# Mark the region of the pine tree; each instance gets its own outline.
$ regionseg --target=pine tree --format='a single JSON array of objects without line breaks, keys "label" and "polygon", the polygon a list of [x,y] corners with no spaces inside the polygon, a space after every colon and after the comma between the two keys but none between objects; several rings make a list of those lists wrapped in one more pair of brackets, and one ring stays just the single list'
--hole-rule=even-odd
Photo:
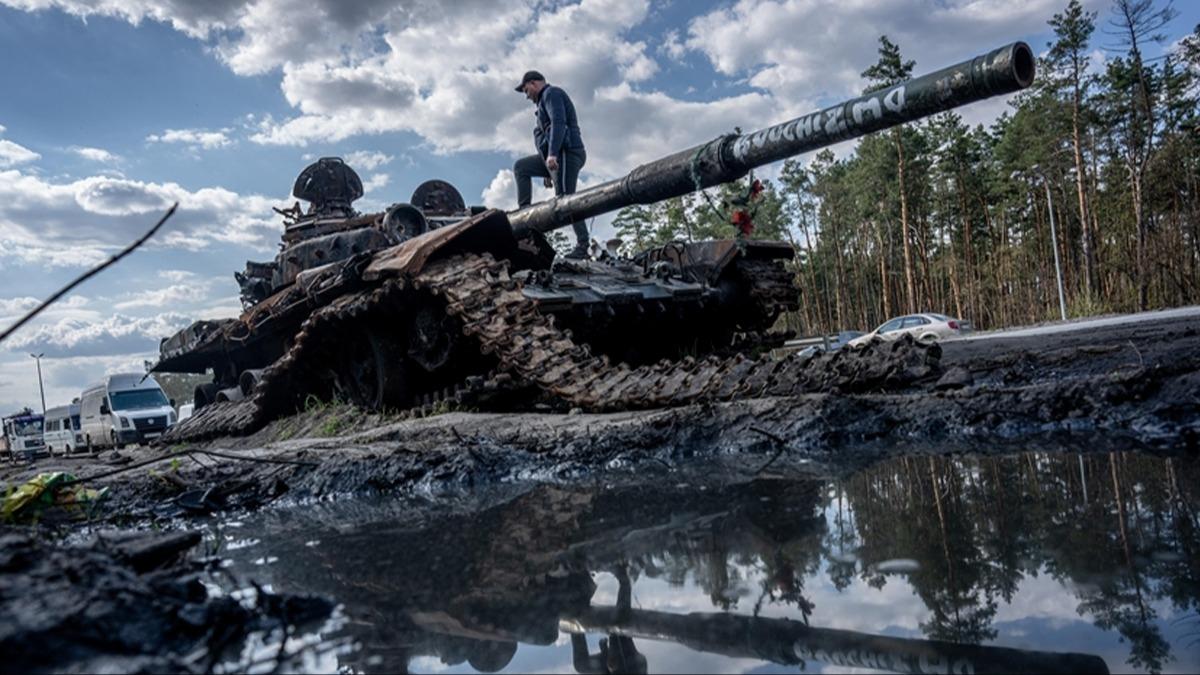
[{"label": "pine tree", "polygon": [[1085,293],[1090,301],[1095,292],[1096,278],[1094,248],[1095,237],[1090,225],[1085,187],[1086,183],[1085,167],[1083,159],[1081,109],[1087,86],[1085,74],[1088,46],[1095,27],[1096,12],[1084,12],[1078,0],[1071,0],[1064,14],[1056,14],[1049,22],[1058,39],[1050,45],[1049,60],[1055,71],[1063,77],[1071,95],[1072,139],[1076,177],[1076,187],[1079,210],[1080,236],[1084,265]]},{"label": "pine tree", "polygon": [[[906,312],[916,312],[918,303],[917,290],[912,252],[907,189],[905,170],[906,166],[902,127],[895,127],[891,133],[896,152],[897,179],[899,187],[901,241],[904,259],[906,286]],[[899,47],[888,39],[886,35],[880,35],[879,59],[875,64],[863,71],[862,76],[868,79],[870,85],[864,93],[875,91],[911,78],[915,60],[904,61],[901,56]]]}]

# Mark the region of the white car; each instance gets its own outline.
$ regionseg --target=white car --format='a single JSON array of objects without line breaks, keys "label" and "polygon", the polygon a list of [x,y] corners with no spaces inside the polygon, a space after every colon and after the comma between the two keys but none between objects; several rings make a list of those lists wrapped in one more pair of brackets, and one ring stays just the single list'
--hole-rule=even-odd
[{"label": "white car", "polygon": [[902,316],[891,319],[870,332],[849,342],[848,346],[854,347],[863,345],[876,338],[884,340],[893,340],[908,333],[921,342],[930,343],[957,336],[970,329],[969,324],[945,315],[930,313],[922,313]]}]

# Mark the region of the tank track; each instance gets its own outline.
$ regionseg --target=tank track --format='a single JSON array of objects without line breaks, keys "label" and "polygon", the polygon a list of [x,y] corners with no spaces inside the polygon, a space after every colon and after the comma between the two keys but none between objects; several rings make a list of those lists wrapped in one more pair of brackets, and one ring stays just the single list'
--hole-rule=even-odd
[{"label": "tank track", "polygon": [[795,283],[795,275],[776,260],[762,260],[740,259],[735,262],[738,273],[750,288],[749,297],[760,307],[762,312],[773,317],[782,312],[798,310],[800,305]]},{"label": "tank track", "polygon": [[[588,345],[574,342],[569,331],[557,329],[553,317],[539,313],[535,302],[523,295],[521,282],[509,276],[508,263],[488,255],[464,254],[433,262],[413,278],[388,279],[375,288],[348,294],[315,311],[304,323],[287,353],[265,370],[254,395],[240,402],[211,404],[164,434],[163,443],[249,433],[287,411],[280,401],[294,401],[326,341],[334,341],[348,323],[376,312],[392,311],[400,294],[414,288],[445,299],[448,312],[461,320],[464,335],[475,338],[482,352],[494,356],[500,365],[494,373],[426,397],[412,411],[422,415],[446,401],[467,402],[509,386],[532,385],[566,405],[592,411],[652,408],[731,400],[744,397],[785,396],[828,391],[859,392],[898,389],[939,375],[940,347],[903,340],[808,357],[792,354],[779,359],[711,356],[660,362],[646,366],[612,365],[606,357],[592,354]],[[778,273],[755,269],[753,275],[764,274],[764,286],[779,287]],[[785,305],[796,300],[779,297],[775,302]]]}]

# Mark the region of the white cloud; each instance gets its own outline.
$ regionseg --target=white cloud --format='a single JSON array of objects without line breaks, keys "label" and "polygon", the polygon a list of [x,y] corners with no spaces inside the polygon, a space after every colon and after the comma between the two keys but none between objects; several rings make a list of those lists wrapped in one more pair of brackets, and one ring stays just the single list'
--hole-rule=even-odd
[{"label": "white cloud", "polygon": [[1103,74],[1106,71],[1108,60],[1107,54],[1101,49],[1094,49],[1087,56],[1086,74],[1091,75],[1098,76]]},{"label": "white cloud", "polygon": [[0,139],[0,168],[6,168],[34,161],[40,158],[39,154],[11,141]]},{"label": "white cloud", "polygon": [[44,352],[51,358],[128,354],[156,351],[160,339],[175,332],[191,323],[192,317],[176,312],[166,312],[154,316],[138,317],[116,314],[100,319],[65,318],[39,325],[32,329],[19,332],[10,337],[3,345],[5,350],[17,352],[29,351]]},{"label": "white cloud", "polygon": [[21,315],[37,306],[40,300],[32,297],[15,297],[13,298],[0,298],[0,320],[5,322],[11,318],[16,318]]},{"label": "white cloud", "polygon": [[125,179],[100,176],[89,178],[77,182],[74,197],[75,201],[84,211],[100,215],[115,216],[139,214],[163,210],[172,203],[170,187]]},{"label": "white cloud", "polygon": [[[296,114],[288,118],[254,117],[249,139],[260,144],[303,146],[380,133],[415,132],[437,153],[502,150],[515,156],[530,151],[531,106],[511,89],[519,73],[534,66],[568,89],[576,104],[589,154],[585,176],[612,178],[643,162],[731,131],[765,126],[819,107],[818,101],[857,93],[863,86],[859,73],[875,60],[878,35],[888,33],[923,70],[948,64],[1004,37],[1045,30],[1045,19],[1059,9],[1056,0],[1034,0],[1016,7],[994,0],[902,0],[886,5],[863,3],[815,3],[810,0],[743,0],[697,17],[682,31],[672,30],[651,45],[629,36],[650,15],[648,0],[590,0],[565,5],[528,0],[507,3],[374,0],[358,3],[315,0],[300,13],[289,0],[262,0],[237,8],[231,2],[203,10],[180,6],[152,7],[148,1],[23,0],[23,6],[57,5],[80,15],[95,14],[166,21],[187,34],[207,38],[218,56],[238,74],[281,73],[281,90]],[[690,51],[705,56],[720,74],[752,84],[757,92],[700,102],[680,100],[645,87],[658,69],[657,57],[680,60]],[[213,148],[230,142],[227,131],[169,130],[150,139]],[[385,154],[351,152],[347,159],[368,173],[383,165]],[[489,199],[500,194],[495,184],[486,191]],[[932,33],[948,39],[927,40]]]},{"label": "white cloud", "polygon": [[679,31],[674,29],[669,31],[665,34],[659,50],[671,59],[675,61],[679,61],[684,57],[688,50],[687,46],[683,42],[680,37]]},{"label": "white cloud", "polygon": [[[337,141],[357,135],[413,130],[427,140],[437,153],[471,150],[500,150],[517,154],[531,150],[531,105],[511,89],[521,72],[536,65],[554,81],[566,84],[582,113],[598,88],[647,79],[658,69],[643,43],[629,41],[624,35],[647,16],[646,0],[589,0],[576,4],[543,7],[533,3],[417,3],[380,14],[379,22],[370,27],[381,31],[383,44],[365,51],[359,39],[342,45],[326,54],[339,54],[329,59],[310,49],[302,59],[281,61],[284,96],[302,114],[286,120],[264,120],[252,140],[259,143],[302,146],[314,141]],[[595,144],[600,154],[619,151],[628,144]],[[571,49],[560,48],[565,35],[571,35]],[[584,114],[585,136],[590,121]]]},{"label": "white cloud", "polygon": [[231,145],[233,141],[227,136],[231,129],[223,129],[216,131],[210,131],[198,129],[169,129],[160,134],[154,134],[147,136],[146,141],[157,143],[172,143],[183,144],[195,149],[202,149],[209,150]]},{"label": "white cloud", "polygon": [[367,151],[354,151],[344,155],[343,158],[348,165],[357,170],[368,171],[372,171],[380,167],[390,163],[394,160],[393,156],[381,152]]},{"label": "white cloud", "polygon": [[[517,201],[515,177],[511,169],[499,170],[490,183],[481,193],[482,204],[488,207],[506,210],[513,210],[517,208]],[[537,202],[554,196],[553,189],[545,188],[541,179],[533,179],[532,184],[532,202]],[[588,185],[581,182],[579,188],[583,188]]]},{"label": "white cloud", "polygon": [[507,210],[515,209],[517,205],[514,174],[511,169],[503,169],[498,172],[481,194],[482,202],[485,206]]},{"label": "white cloud", "polygon": [[187,304],[202,300],[205,296],[210,283],[194,283],[175,284],[163,288],[147,290],[128,294],[121,300],[113,304],[113,308],[119,311],[126,311],[136,308],[144,307],[177,309]]},{"label": "white cloud", "polygon": [[231,27],[246,0],[207,0],[203,3],[189,0],[3,0],[3,4],[27,11],[34,11],[55,8],[85,19],[90,16],[104,16],[124,19],[135,25],[146,19],[168,23],[178,30],[193,37],[204,37],[212,30]]},{"label": "white cloud", "polygon": [[[685,46],[706,56],[718,71],[729,76],[747,77],[750,83],[784,99],[795,114],[806,112],[795,105],[824,96],[838,99],[859,93],[864,86],[859,74],[876,60],[879,35],[886,35],[901,48],[903,56],[917,60],[916,74],[947,66],[1024,35],[1045,31],[1047,19],[1062,8],[1059,0],[1032,0],[1016,4],[1000,0],[897,0],[885,4],[856,2],[818,3],[807,0],[742,0],[733,5],[706,14],[691,21]],[[1103,0],[1088,0],[1085,5],[1103,5]]]},{"label": "white cloud", "polygon": [[271,213],[271,206],[285,201],[254,195],[243,195],[218,186],[190,191],[175,183],[155,183],[108,176],[93,176],[67,182],[58,182],[16,170],[0,171],[0,243],[8,255],[0,259],[0,268],[15,264],[62,266],[87,266],[99,263],[144,232],[171,203],[179,202],[179,209],[160,234],[146,245],[151,248],[162,247],[196,250],[221,242],[250,246],[265,251],[274,249],[281,226]]},{"label": "white cloud", "polygon": [[103,149],[90,147],[74,147],[70,150],[83,158],[100,163],[115,163],[119,161],[120,157]]},{"label": "white cloud", "polygon": [[[484,1],[311,0],[299,11],[294,0],[221,1],[199,7],[183,0],[162,3],[140,0],[0,0],[27,9],[56,6],[79,16],[104,15],[132,21],[160,20],[204,42],[234,72],[242,75],[279,74],[282,94],[295,112],[290,117],[246,116],[248,138],[258,144],[300,146],[335,143],[357,136],[401,132],[415,132],[433,152],[500,151],[516,156],[531,152],[531,105],[511,89],[520,73],[533,66],[569,91],[578,109],[589,158],[583,175],[593,180],[617,177],[644,162],[733,131],[735,125],[752,131],[862,91],[860,72],[876,60],[879,34],[889,35],[922,72],[953,63],[1010,39],[1046,30],[1046,19],[1061,8],[1059,0],[1034,0],[1016,5],[998,0],[897,0],[891,3],[741,0],[706,13],[648,43],[632,35],[652,15],[649,0],[585,0],[569,3],[524,0],[502,3]],[[704,56],[721,76],[715,89],[738,81],[753,86],[754,92],[684,101],[654,89],[651,78],[659,71],[658,58],[681,62],[689,54]],[[153,142],[185,143],[198,149],[232,144],[231,130],[171,130],[148,137]],[[352,164],[369,173],[384,165],[383,153],[361,152],[347,155]],[[998,101],[962,111],[967,120],[986,121],[1005,105]],[[495,179],[485,191],[485,199],[508,203]],[[179,246],[199,246],[206,237],[193,233],[175,239]],[[1088,0],[1089,9],[1104,0]]]},{"label": "white cloud", "polygon": [[363,186],[364,194],[370,193],[387,185],[390,179],[389,175],[384,173],[372,174],[367,180],[363,181]]},{"label": "white cloud", "polygon": [[[68,295],[45,308],[29,323],[22,327],[22,331],[34,330],[39,325],[64,320],[91,320],[99,315],[89,307],[91,301],[88,297],[80,295]],[[14,297],[12,298],[0,298],[0,328],[7,328],[41,303],[41,299],[30,297]],[[9,344],[7,340],[1,349],[7,349]],[[10,339],[16,339],[14,334]]]},{"label": "white cloud", "polygon": [[195,278],[196,274],[194,272],[183,270],[161,270],[157,273],[160,278],[176,283]]}]

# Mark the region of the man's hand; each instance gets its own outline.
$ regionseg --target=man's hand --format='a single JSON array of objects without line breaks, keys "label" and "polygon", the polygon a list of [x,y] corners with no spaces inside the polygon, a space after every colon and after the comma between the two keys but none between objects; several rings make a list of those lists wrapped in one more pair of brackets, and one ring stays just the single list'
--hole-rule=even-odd
[{"label": "man's hand", "polygon": [[546,165],[548,169],[552,172],[556,172],[559,168],[559,164],[556,156],[553,155],[546,158]]},{"label": "man's hand", "polygon": [[547,177],[543,178],[543,184],[545,188],[553,188],[553,182],[551,178],[550,177]]}]

